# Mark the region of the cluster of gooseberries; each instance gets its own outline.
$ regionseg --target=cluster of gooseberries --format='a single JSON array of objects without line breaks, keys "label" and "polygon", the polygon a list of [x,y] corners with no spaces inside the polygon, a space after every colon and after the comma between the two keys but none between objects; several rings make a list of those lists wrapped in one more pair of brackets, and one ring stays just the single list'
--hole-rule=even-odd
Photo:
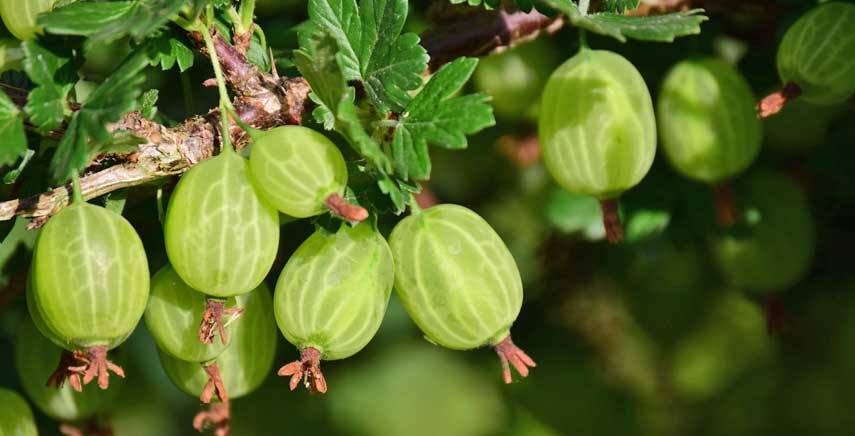
[{"label": "cluster of gooseberries", "polygon": [[[228,401],[253,392],[273,369],[278,330],[299,352],[299,358],[280,367],[277,374],[290,378],[291,390],[302,384],[315,393],[329,389],[319,362],[349,358],[364,348],[378,331],[394,288],[411,318],[431,342],[456,351],[492,346],[500,358],[505,383],[512,382],[511,366],[524,377],[536,363],[512,342],[510,330],[522,306],[523,292],[519,269],[505,244],[485,220],[465,207],[448,204],[414,211],[396,225],[387,242],[364,209],[346,200],[348,170],[339,148],[321,133],[302,126],[285,126],[254,134],[250,159],[241,158],[230,146],[188,171],[177,185],[168,205],[164,233],[169,263],[151,277],[143,245],[132,226],[119,213],[84,202],[75,178],[73,203],[48,220],[37,241],[27,292],[27,302],[32,321],[21,328],[16,346],[18,370],[29,397],[52,417],[73,420],[89,417],[111,400],[110,375],[126,376],[107,354],[126,340],[142,317],[157,345],[166,374],[183,391],[212,406],[197,416],[196,427],[228,427]],[[714,187],[719,205],[718,222],[727,227],[709,239],[715,260],[729,281],[743,288],[766,292],[783,289],[800,279],[812,262],[814,223],[800,189],[789,179],[767,172],[752,172],[732,195],[727,182],[747,170],[759,153],[762,133],[750,87],[734,67],[715,59],[686,60],[674,66],[663,82],[656,109],[645,82],[631,62],[616,53],[584,47],[546,79],[538,110],[538,133],[546,166],[559,184],[573,193],[595,196],[601,204],[609,242],[622,240],[617,197],[643,180],[654,161],[658,134],[668,160],[679,173]],[[759,103],[762,116],[769,116],[795,97],[819,106],[838,103],[855,94],[855,5],[831,2],[806,13],[785,35],[778,54],[778,69],[785,88]],[[300,219],[330,213],[343,219],[335,232],[319,229],[301,244],[282,269],[272,295],[263,281],[272,268],[278,249],[280,213]],[[13,393],[0,389],[0,422],[18,425],[12,434],[35,434],[28,405]],[[787,274],[770,275],[770,261]],[[103,392],[86,387],[95,380]]]},{"label": "cluster of gooseberries", "polygon": [[[180,389],[212,407],[196,416],[195,427],[228,427],[227,401],[253,392],[272,369],[276,342],[275,325],[300,352],[300,358],[279,368],[278,374],[289,377],[292,390],[302,383],[312,391],[326,393],[327,385],[319,361],[345,359],[364,349],[380,327],[394,285],[411,316],[431,340],[454,350],[493,346],[501,358],[505,382],[511,382],[510,364],[525,376],[534,362],[510,341],[510,329],[522,305],[522,284],[513,259],[502,241],[482,218],[462,206],[443,205],[416,212],[398,225],[388,244],[363,209],[343,199],[347,181],[346,163],[337,147],[324,135],[303,126],[285,126],[254,134],[252,150],[248,161],[228,146],[217,156],[200,163],[182,176],[169,202],[163,229],[169,263],[150,278],[143,244],[129,223],[119,214],[83,201],[75,178],[73,203],[50,219],[37,241],[27,297],[35,328],[55,345],[43,345],[37,353],[61,362],[49,378],[56,387],[69,386],[78,392],[95,379],[102,390],[109,388],[110,372],[124,378],[124,370],[108,358],[108,352],[126,340],[142,316],[160,351],[160,361],[168,376]],[[308,217],[330,212],[343,218],[336,232],[318,229],[294,252],[281,272],[272,298],[263,280],[272,267],[279,243],[279,211],[295,217]],[[53,273],[59,269],[77,271],[70,278]]]}]

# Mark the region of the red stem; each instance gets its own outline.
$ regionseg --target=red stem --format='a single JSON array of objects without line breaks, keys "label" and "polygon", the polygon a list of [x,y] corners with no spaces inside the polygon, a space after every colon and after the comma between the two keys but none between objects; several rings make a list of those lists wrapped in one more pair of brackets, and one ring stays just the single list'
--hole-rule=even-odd
[{"label": "red stem", "polygon": [[781,90],[767,96],[759,102],[757,106],[759,119],[766,118],[780,112],[788,102],[798,97],[802,94],[802,90],[796,83],[791,81],[784,85],[784,86]]},{"label": "red stem", "polygon": [[620,218],[617,198],[600,200],[600,204],[602,212],[604,225],[608,242],[612,244],[616,244],[623,241],[623,229]]}]

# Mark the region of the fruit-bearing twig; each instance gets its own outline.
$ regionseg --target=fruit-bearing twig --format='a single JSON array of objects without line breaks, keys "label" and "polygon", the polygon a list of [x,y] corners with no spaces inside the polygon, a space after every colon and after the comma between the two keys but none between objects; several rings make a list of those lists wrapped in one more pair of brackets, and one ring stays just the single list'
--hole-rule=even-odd
[{"label": "fruit-bearing twig", "polygon": [[[83,197],[87,200],[124,188],[137,186],[182,173],[203,160],[218,153],[220,146],[220,113],[216,108],[203,116],[193,116],[171,128],[143,118],[139,113],[130,113],[108,128],[113,132],[129,132],[144,139],[136,152],[128,154],[124,162],[82,176],[80,180]],[[287,78],[260,71],[242,53],[215,31],[213,42],[226,82],[235,94],[233,105],[241,121],[255,128],[263,130],[287,124],[300,124],[305,111],[311,109],[308,99],[310,87],[302,77]],[[497,52],[560,27],[561,19],[546,17],[536,12],[482,11],[466,18],[484,22],[485,26],[473,26],[472,22],[460,21],[451,22],[424,34],[421,42],[431,55],[429,69],[434,69],[460,56],[481,56]],[[69,204],[70,186],[61,186],[36,196],[0,202],[0,222],[17,216],[40,219],[34,221],[35,226],[43,224],[47,218]],[[230,131],[231,143],[240,149],[249,142],[246,133],[233,123]],[[22,106],[26,103],[20,94],[14,101]],[[201,41],[201,35],[190,33],[194,40]]]}]

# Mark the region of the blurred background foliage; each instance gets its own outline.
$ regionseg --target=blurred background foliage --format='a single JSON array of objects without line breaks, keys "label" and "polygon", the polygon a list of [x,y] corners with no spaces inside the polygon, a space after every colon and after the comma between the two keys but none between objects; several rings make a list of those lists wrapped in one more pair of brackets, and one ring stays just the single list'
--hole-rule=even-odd
[{"label": "blurred background foliage", "polygon": [[[514,330],[514,338],[539,364],[529,378],[504,387],[495,353],[486,349],[465,353],[445,350],[425,342],[394,296],[378,337],[353,359],[324,363],[330,390],[327,396],[288,391],[287,381],[272,374],[258,391],[233,403],[233,435],[301,434],[486,436],[611,435],[849,435],[855,427],[855,416],[849,408],[855,392],[855,277],[851,254],[855,238],[855,110],[852,105],[821,109],[798,103],[764,122],[765,142],[755,168],[773,169],[797,180],[807,196],[817,225],[817,247],[811,272],[796,285],[769,296],[732,288],[714,268],[707,245],[714,228],[713,195],[709,188],[676,175],[660,153],[649,176],[621,200],[628,241],[620,246],[607,246],[596,200],[563,192],[551,180],[538,158],[535,124],[539,91],[552,69],[578,49],[578,34],[571,28],[483,61],[470,86],[494,94],[497,125],[472,138],[466,152],[432,148],[433,172],[423,199],[466,204],[481,213],[505,239],[521,268],[527,300]],[[591,35],[589,45],[622,53],[640,69],[655,99],[662,78],[673,64],[686,57],[716,55],[737,63],[759,97],[778,85],[774,53],[784,29],[815,2],[806,0],[701,2],[711,15],[701,35],[666,44],[615,41]],[[127,378],[108,418],[117,435],[188,435],[199,403],[176,389],[161,370],[154,344],[142,323],[122,348]],[[0,385],[20,390],[13,352],[17,331],[27,314],[23,291],[34,235],[19,220],[0,246]],[[179,120],[216,105],[216,91],[199,86],[211,74],[208,64],[199,61],[187,74],[147,70],[148,87],[160,89],[159,109],[167,119]],[[305,2],[298,0],[258,0],[258,18],[277,57],[280,73],[295,74],[287,59],[297,43],[293,28],[305,18]],[[153,272],[166,262],[153,186],[130,190],[124,213],[143,237]],[[271,286],[289,254],[313,231],[311,222],[298,221],[283,224],[281,254],[269,277]],[[86,78],[97,82],[127,50],[127,42],[89,51]],[[410,29],[418,32],[430,26],[431,3],[412,1]],[[292,361],[298,353],[280,337],[277,362]],[[36,409],[42,434],[57,434],[58,424]],[[387,232],[398,219],[384,216],[380,224]],[[780,322],[773,332],[766,331],[769,316]],[[33,193],[25,180],[15,195]],[[2,197],[11,198],[13,186],[2,185]]]}]

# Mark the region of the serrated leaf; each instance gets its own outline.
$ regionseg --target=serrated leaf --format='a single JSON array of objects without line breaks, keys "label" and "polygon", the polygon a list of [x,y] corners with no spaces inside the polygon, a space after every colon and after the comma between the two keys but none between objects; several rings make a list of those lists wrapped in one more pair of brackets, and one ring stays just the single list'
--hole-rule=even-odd
[{"label": "serrated leaf", "polygon": [[111,135],[107,128],[109,124],[119,120],[124,114],[133,110],[140,94],[139,86],[145,77],[138,73],[150,63],[145,50],[139,50],[128,57],[122,65],[92,92],[84,105],[73,116],[65,134],[59,143],[51,163],[53,177],[58,182],[63,182],[86,165],[91,157],[91,151],[98,151],[99,147],[110,142]]},{"label": "serrated leaf", "polygon": [[294,51],[294,61],[299,71],[312,87],[312,99],[319,105],[313,115],[329,129],[333,128],[343,135],[357,152],[382,171],[390,171],[391,165],[381,148],[364,129],[356,113],[353,88],[347,86],[342,70],[341,57],[337,49],[335,40],[330,37],[318,36],[310,41],[305,41],[306,45],[303,50]]},{"label": "serrated leaf", "polygon": [[157,113],[157,109],[156,105],[159,97],[159,89],[152,89],[145,92],[141,97],[139,103],[139,111],[142,117],[148,119],[154,119]]},{"label": "serrated leaf", "polygon": [[618,13],[622,13],[626,10],[630,9],[634,9],[638,7],[640,0],[603,0],[601,3],[602,11],[609,11]]},{"label": "serrated leaf", "polygon": [[271,71],[270,56],[270,52],[268,47],[262,43],[261,39],[257,33],[253,33],[246,55],[250,62],[262,71],[267,72]]},{"label": "serrated leaf", "polygon": [[366,132],[357,115],[355,105],[353,101],[353,89],[349,88],[349,93],[339,104],[338,110],[336,114],[336,130],[346,137],[355,150],[381,171],[385,173],[391,172],[392,165],[388,158],[374,139]]},{"label": "serrated leaf", "polygon": [[4,92],[0,91],[0,166],[9,165],[13,164],[20,158],[28,152],[26,137],[24,132],[23,115],[20,110],[8,96]]},{"label": "serrated leaf", "polygon": [[304,27],[302,31],[327,33],[335,39],[338,45],[342,72],[346,80],[356,80],[362,82],[368,96],[381,112],[402,110],[410,100],[408,92],[417,88],[422,84],[420,76],[427,66],[428,56],[424,48],[420,46],[418,36],[410,33],[401,35],[408,11],[408,2],[404,0],[363,0],[358,6],[356,0],[309,0],[309,16],[312,24]]},{"label": "serrated leaf", "polygon": [[391,200],[393,208],[392,212],[397,214],[403,211],[407,206],[409,199],[409,195],[403,190],[399,184],[399,180],[393,178],[385,174],[380,174],[377,181],[377,185],[382,193],[386,195]]},{"label": "serrated leaf", "polygon": [[569,0],[537,0],[539,4],[564,13],[568,20],[573,25],[592,32],[612,37],[622,42],[626,42],[627,38],[647,41],[662,42],[672,42],[677,37],[700,34],[700,24],[708,19],[703,13],[704,9],[696,9],[661,15],[643,16],[634,16],[622,15],[609,12],[583,15],[576,4]]},{"label": "serrated leaf", "polygon": [[35,40],[27,40],[22,45],[27,57],[24,61],[24,69],[31,81],[37,85],[29,94],[25,108],[29,121],[42,133],[47,133],[60,127],[68,110],[67,99],[69,93],[77,81],[77,71],[79,64],[79,60],[74,58],[70,49],[57,45],[46,47],[41,45]]},{"label": "serrated leaf", "polygon": [[395,127],[393,146],[393,157],[396,173],[403,178],[426,179],[430,176],[430,161],[427,149],[428,143],[446,148],[458,149],[467,147],[466,135],[471,134],[495,124],[492,109],[488,102],[490,97],[485,94],[475,94],[453,97],[468,80],[477,65],[477,58],[460,58],[443,66],[430,80],[408,106]]},{"label": "serrated leaf", "polygon": [[139,42],[158,30],[177,14],[185,4],[185,0],[137,0],[133,1],[99,2],[97,3],[79,2],[55,9],[51,12],[40,16],[38,22],[47,32],[57,34],[89,36],[86,42],[87,46],[97,41],[107,43],[112,42],[126,36],[130,36]]},{"label": "serrated leaf", "polygon": [[[347,85],[342,73],[342,68],[336,56],[337,52],[336,41],[330,37],[317,35],[317,37],[305,42],[302,48],[294,52],[294,62],[300,72],[312,87],[312,100],[326,108],[333,114],[333,120],[339,103],[342,99]],[[334,124],[324,125],[328,129],[332,129]]]},{"label": "serrated leaf", "polygon": [[147,45],[148,55],[151,60],[151,65],[155,66],[159,65],[164,70],[168,70],[177,64],[180,72],[183,72],[192,66],[194,62],[194,52],[177,32],[171,31],[164,32],[152,39]]}]

